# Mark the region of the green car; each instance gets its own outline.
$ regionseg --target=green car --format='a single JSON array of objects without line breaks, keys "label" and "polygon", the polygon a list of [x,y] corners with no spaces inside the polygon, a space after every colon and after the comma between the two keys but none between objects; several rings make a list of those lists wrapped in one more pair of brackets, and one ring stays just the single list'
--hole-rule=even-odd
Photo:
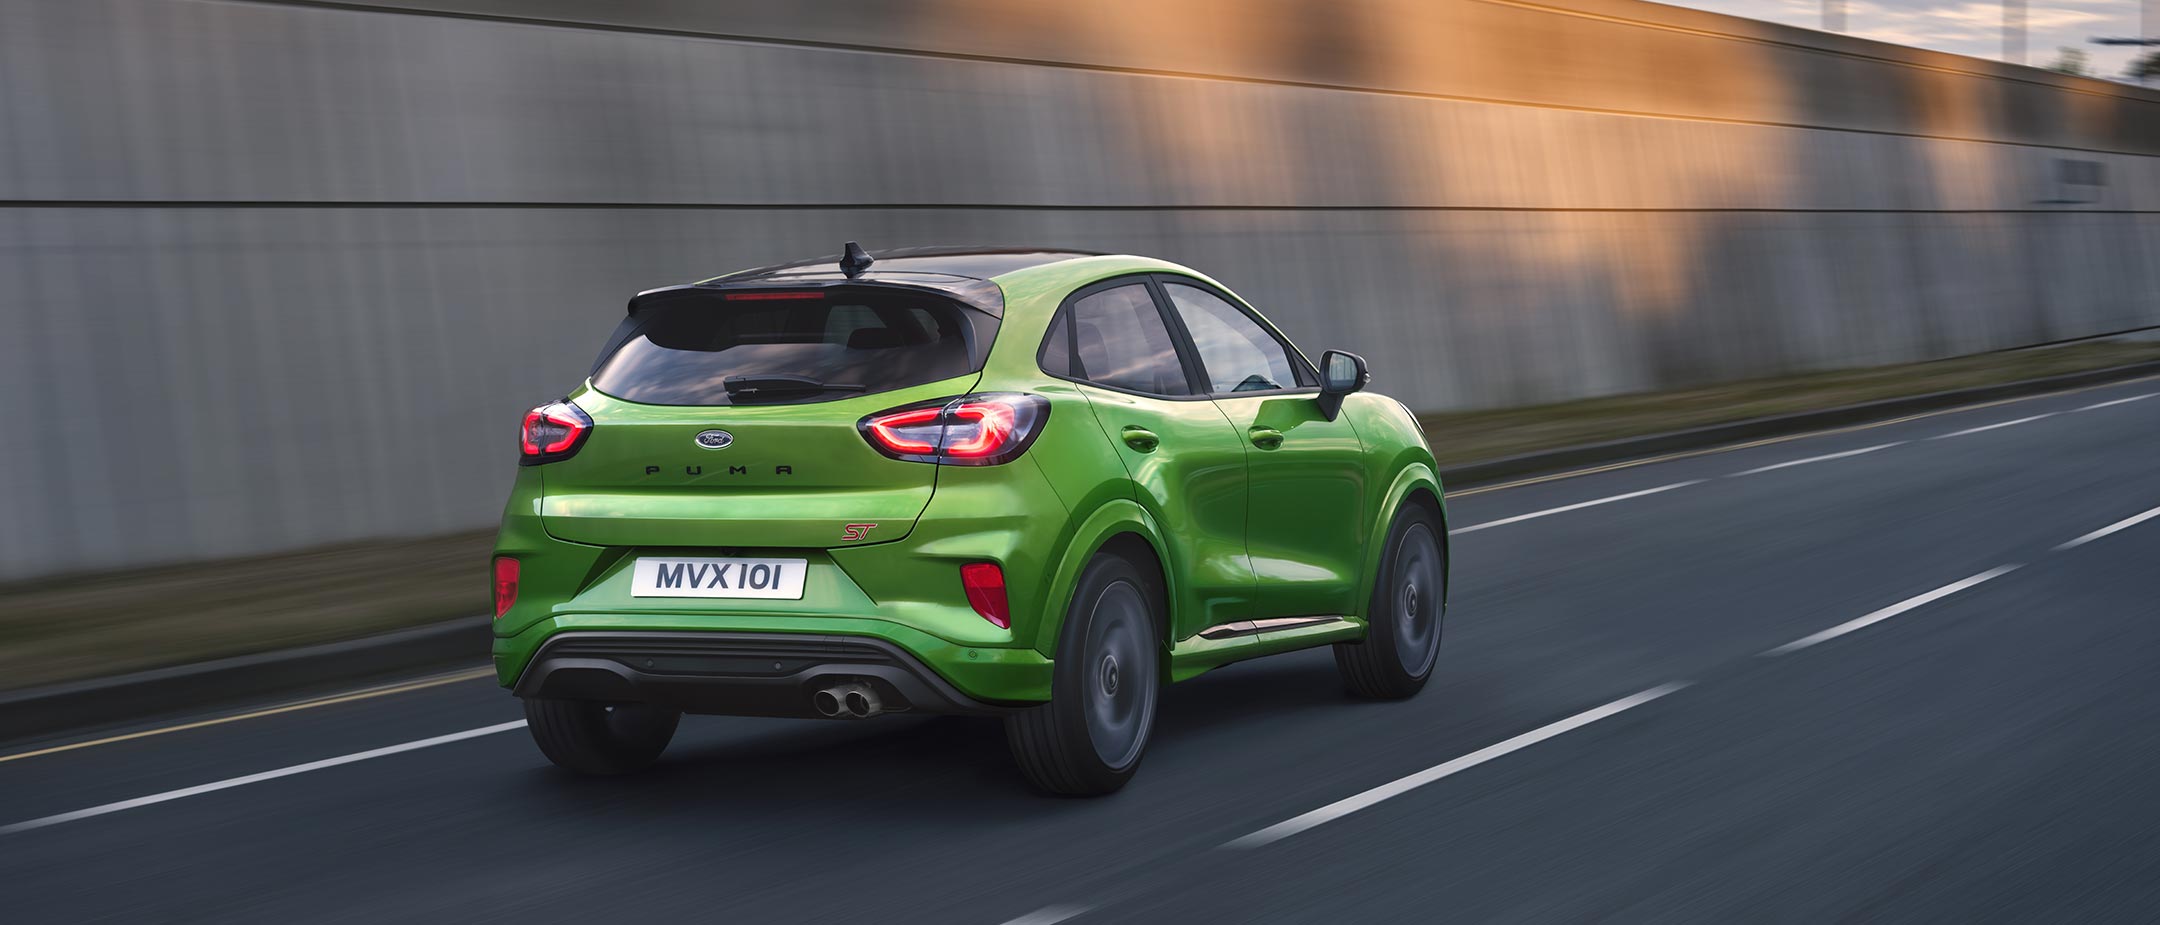
[{"label": "green car", "polygon": [[497,676],[521,699],[538,747],[558,766],[596,775],[639,770],[658,759],[683,713],[854,719],[891,713],[1001,716],[1013,756],[1032,785],[1058,795],[1110,793],[1134,774],[1149,739],[1163,686],[1230,662],[1328,644],[1352,695],[1404,699],[1424,686],[1437,657],[1448,577],[1443,487],[1417,421],[1400,402],[1369,392],[1363,359],[1330,350],[1317,367],[1245,302],[1200,273],[1153,258],[1041,250],[915,249],[868,255],[850,241],[845,256],[763,268],[639,294],[578,390],[525,415],[519,468],[493,559]]}]

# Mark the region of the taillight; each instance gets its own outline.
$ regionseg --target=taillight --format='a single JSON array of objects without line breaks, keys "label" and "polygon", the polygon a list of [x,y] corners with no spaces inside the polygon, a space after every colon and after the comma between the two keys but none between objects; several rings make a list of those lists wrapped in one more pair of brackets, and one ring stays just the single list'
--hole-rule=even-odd
[{"label": "taillight", "polygon": [[575,453],[593,429],[592,419],[575,405],[565,400],[551,403],[531,410],[524,416],[520,436],[520,465],[536,465],[568,458]]},{"label": "taillight", "polygon": [[498,620],[513,606],[517,598],[520,570],[519,560],[508,557],[498,557],[493,560],[493,586],[494,616]]},{"label": "taillight", "polygon": [[877,448],[902,458],[934,456],[944,437],[943,405],[931,407],[883,413],[864,419],[858,426]]},{"label": "taillight", "polygon": [[885,455],[896,459],[957,465],[999,465],[1019,457],[1038,434],[1049,413],[1049,403],[1040,396],[1022,393],[982,393],[909,405],[869,415],[859,422],[858,428],[872,446]]},{"label": "taillight", "polygon": [[994,563],[968,563],[961,566],[960,571],[963,588],[970,606],[985,619],[1000,628],[1010,628],[1010,613],[1004,577],[1000,566]]}]

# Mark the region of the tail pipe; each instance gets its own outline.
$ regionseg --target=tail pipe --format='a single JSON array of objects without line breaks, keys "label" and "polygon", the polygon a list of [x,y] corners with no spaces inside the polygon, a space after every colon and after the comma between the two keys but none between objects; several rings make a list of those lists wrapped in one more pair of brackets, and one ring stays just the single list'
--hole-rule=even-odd
[{"label": "tail pipe", "polygon": [[848,682],[818,690],[812,696],[812,706],[822,715],[830,718],[861,719],[877,715],[882,712],[882,704],[877,692],[871,685],[861,682]]}]

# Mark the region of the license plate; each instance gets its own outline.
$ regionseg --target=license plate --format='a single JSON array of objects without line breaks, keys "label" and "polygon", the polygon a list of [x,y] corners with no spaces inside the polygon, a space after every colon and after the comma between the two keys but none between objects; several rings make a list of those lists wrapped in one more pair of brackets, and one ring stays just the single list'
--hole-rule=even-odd
[{"label": "license plate", "polygon": [[632,591],[633,597],[660,597],[798,599],[802,598],[807,559],[729,558],[641,558],[635,562]]}]

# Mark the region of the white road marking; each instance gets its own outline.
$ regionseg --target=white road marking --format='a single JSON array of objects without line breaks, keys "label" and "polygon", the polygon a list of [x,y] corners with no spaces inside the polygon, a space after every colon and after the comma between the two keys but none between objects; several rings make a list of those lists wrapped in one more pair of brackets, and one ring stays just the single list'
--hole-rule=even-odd
[{"label": "white road marking", "polygon": [[1678,691],[1693,682],[1679,681],[1654,687],[1558,721],[1292,818],[1231,841],[1221,847],[1230,849],[1248,849],[1261,847],[1337,819],[1457,773]]},{"label": "white road marking", "polygon": [[1055,925],[1088,912],[1092,908],[1084,905],[1051,905],[1010,920],[1002,925]]},{"label": "white road marking", "polygon": [[2147,393],[2134,396],[2101,402],[2074,409],[2072,413],[2093,410],[2132,402],[2153,397],[2159,393]]},{"label": "white road marking", "polygon": [[1795,460],[1764,466],[1731,474],[1736,477],[1775,470],[1793,466],[1854,456],[1902,445],[1905,441],[1896,442]]},{"label": "white road marking", "polygon": [[2110,525],[2054,547],[2056,551],[2068,550],[2114,533],[2155,517],[2160,517],[2160,508],[2154,508]]},{"label": "white road marking", "polygon": [[2053,416],[2054,411],[2027,417],[1986,425],[1975,427],[1939,435],[1930,439],[1943,439],[1982,432],[2015,425]]},{"label": "white road marking", "polygon": [[2019,568],[2021,564],[2008,564],[1958,581],[1867,614],[1861,617],[1759,653],[1763,658],[1788,654],[1869,626],[1992,579]]},{"label": "white road marking", "polygon": [[1500,519],[1450,530],[1450,535],[1457,535],[1579,509],[1640,497],[1699,484],[1706,480],[1697,479],[1658,487],[1564,506]]},{"label": "white road marking", "polygon": [[486,677],[493,678],[496,672],[491,668],[481,668],[406,682],[374,687],[242,713],[182,723],[10,754],[0,755],[1,763],[213,726],[407,692]]},{"label": "white road marking", "polygon": [[39,818],[0,827],[0,835],[12,834],[270,780],[508,731],[526,726],[526,721],[518,720],[282,768]]}]

